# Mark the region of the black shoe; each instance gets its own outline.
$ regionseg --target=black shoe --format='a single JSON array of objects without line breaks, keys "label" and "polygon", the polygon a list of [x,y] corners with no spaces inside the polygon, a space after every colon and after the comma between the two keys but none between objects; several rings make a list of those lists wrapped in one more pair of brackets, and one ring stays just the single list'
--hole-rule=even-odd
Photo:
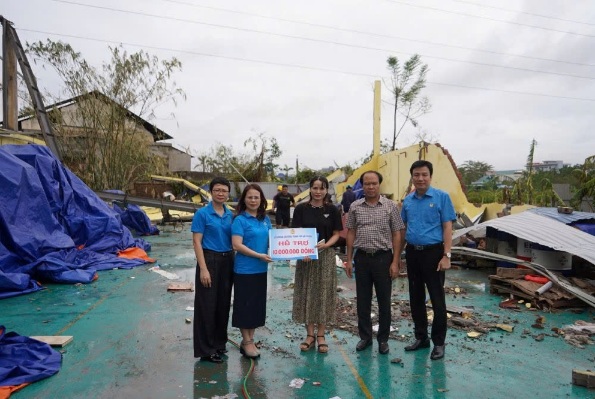
[{"label": "black shoe", "polygon": [[445,346],[443,345],[439,346],[434,346],[434,347],[431,353],[430,357],[432,360],[436,360],[440,359],[444,357],[445,350]]},{"label": "black shoe", "polygon": [[429,339],[426,338],[425,340],[418,339],[413,343],[405,347],[405,351],[414,351],[423,348],[428,348],[430,347],[430,343]]},{"label": "black shoe", "polygon": [[206,361],[214,363],[223,363],[223,359],[217,354],[211,354],[213,355],[201,357],[200,361]]},{"label": "black shoe", "polygon": [[388,342],[380,342],[379,345],[379,353],[382,354],[388,354],[390,349],[389,348]]},{"label": "black shoe", "polygon": [[223,355],[227,353],[228,351],[227,349],[223,348],[221,349],[217,349],[216,352],[218,355]]},{"label": "black shoe", "polygon": [[370,340],[361,340],[357,343],[356,347],[356,351],[361,351],[372,345],[372,341]]}]

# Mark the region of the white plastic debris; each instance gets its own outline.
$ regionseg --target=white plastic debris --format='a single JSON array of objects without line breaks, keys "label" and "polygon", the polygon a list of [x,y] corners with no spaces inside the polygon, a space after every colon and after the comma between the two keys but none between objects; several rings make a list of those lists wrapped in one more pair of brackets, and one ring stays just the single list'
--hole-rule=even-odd
[{"label": "white plastic debris", "polygon": [[289,387],[299,389],[304,385],[305,381],[304,379],[298,378],[294,378],[296,379],[292,379],[289,385]]},{"label": "white plastic debris", "polygon": [[159,274],[171,280],[176,280],[180,278],[178,275],[173,273],[162,270],[159,266],[155,266],[148,269],[148,270]]},{"label": "white plastic debris", "polygon": [[[378,332],[379,326],[379,324],[375,324],[377,325],[373,325],[372,328],[374,332]],[[391,326],[390,327],[390,332],[397,331],[398,331],[398,328]]]},{"label": "white plastic debris", "polygon": [[194,307],[190,306],[189,306],[184,310],[189,311],[194,311]]}]

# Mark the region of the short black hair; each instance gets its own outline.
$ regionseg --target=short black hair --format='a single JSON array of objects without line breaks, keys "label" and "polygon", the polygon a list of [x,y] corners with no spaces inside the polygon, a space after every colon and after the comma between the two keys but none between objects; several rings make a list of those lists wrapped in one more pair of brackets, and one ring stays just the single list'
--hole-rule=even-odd
[{"label": "short black hair", "polygon": [[283,188],[288,188],[288,185],[287,184],[283,184],[282,187]]},{"label": "short black hair", "polygon": [[376,171],[370,170],[363,173],[362,174],[359,179],[360,184],[364,185],[363,184],[363,179],[365,175],[369,173],[373,173],[376,174],[379,180],[379,184],[381,184],[383,180],[383,176],[378,172]]},{"label": "short black hair", "polygon": [[209,185],[209,191],[212,191],[214,186],[218,184],[227,186],[228,190],[231,190],[231,186],[229,181],[226,178],[222,177],[216,177],[212,179]]},{"label": "short black hair", "polygon": [[430,175],[431,177],[433,174],[433,167],[432,163],[426,160],[418,160],[413,163],[410,168],[410,172],[411,176],[413,174],[413,170],[419,168],[426,167],[429,169]]}]

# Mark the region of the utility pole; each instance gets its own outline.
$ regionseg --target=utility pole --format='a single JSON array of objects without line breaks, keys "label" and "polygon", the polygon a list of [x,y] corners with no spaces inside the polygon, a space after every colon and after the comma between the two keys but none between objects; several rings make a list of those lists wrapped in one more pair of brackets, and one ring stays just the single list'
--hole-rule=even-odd
[{"label": "utility pole", "polygon": [[12,23],[0,15],[0,23],[2,26],[2,39],[3,57],[2,61],[3,93],[3,117],[4,127],[17,132],[18,127],[17,74],[17,60],[22,72],[24,80],[30,94],[37,119],[46,144],[57,159],[61,160],[60,154],[56,139],[40,93],[38,88],[36,79],[17,34]]}]

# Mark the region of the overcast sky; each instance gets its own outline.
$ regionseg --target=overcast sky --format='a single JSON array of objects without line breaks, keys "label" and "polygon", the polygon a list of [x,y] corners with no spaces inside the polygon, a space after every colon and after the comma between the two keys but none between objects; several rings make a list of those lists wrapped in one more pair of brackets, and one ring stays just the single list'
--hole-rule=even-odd
[{"label": "overcast sky", "polygon": [[[14,23],[22,43],[48,39],[67,41],[96,66],[109,58],[108,46],[121,43],[132,52],[141,48],[161,58],[178,57],[184,68],[174,78],[187,95],[186,101],[159,109],[154,124],[175,138],[173,142],[195,154],[204,152],[218,142],[243,152],[243,141],[261,131],[276,138],[284,154],[278,163],[293,166],[298,155],[301,167],[319,168],[357,162],[372,150],[373,81],[387,78],[386,57],[395,56],[404,61],[417,52],[429,66],[425,93],[432,105],[432,112],[420,118],[418,128],[409,127],[399,136],[398,147],[412,145],[419,128],[449,151],[458,165],[468,160],[488,162],[498,170],[523,168],[532,138],[538,142],[535,161],[559,160],[576,165],[595,152],[595,20],[595,8],[591,0],[497,0],[303,0],[299,1],[273,0],[3,0],[0,13]],[[392,139],[391,99],[386,89],[383,93],[382,138]],[[51,73],[34,66],[40,86],[58,94],[57,80]]]}]

